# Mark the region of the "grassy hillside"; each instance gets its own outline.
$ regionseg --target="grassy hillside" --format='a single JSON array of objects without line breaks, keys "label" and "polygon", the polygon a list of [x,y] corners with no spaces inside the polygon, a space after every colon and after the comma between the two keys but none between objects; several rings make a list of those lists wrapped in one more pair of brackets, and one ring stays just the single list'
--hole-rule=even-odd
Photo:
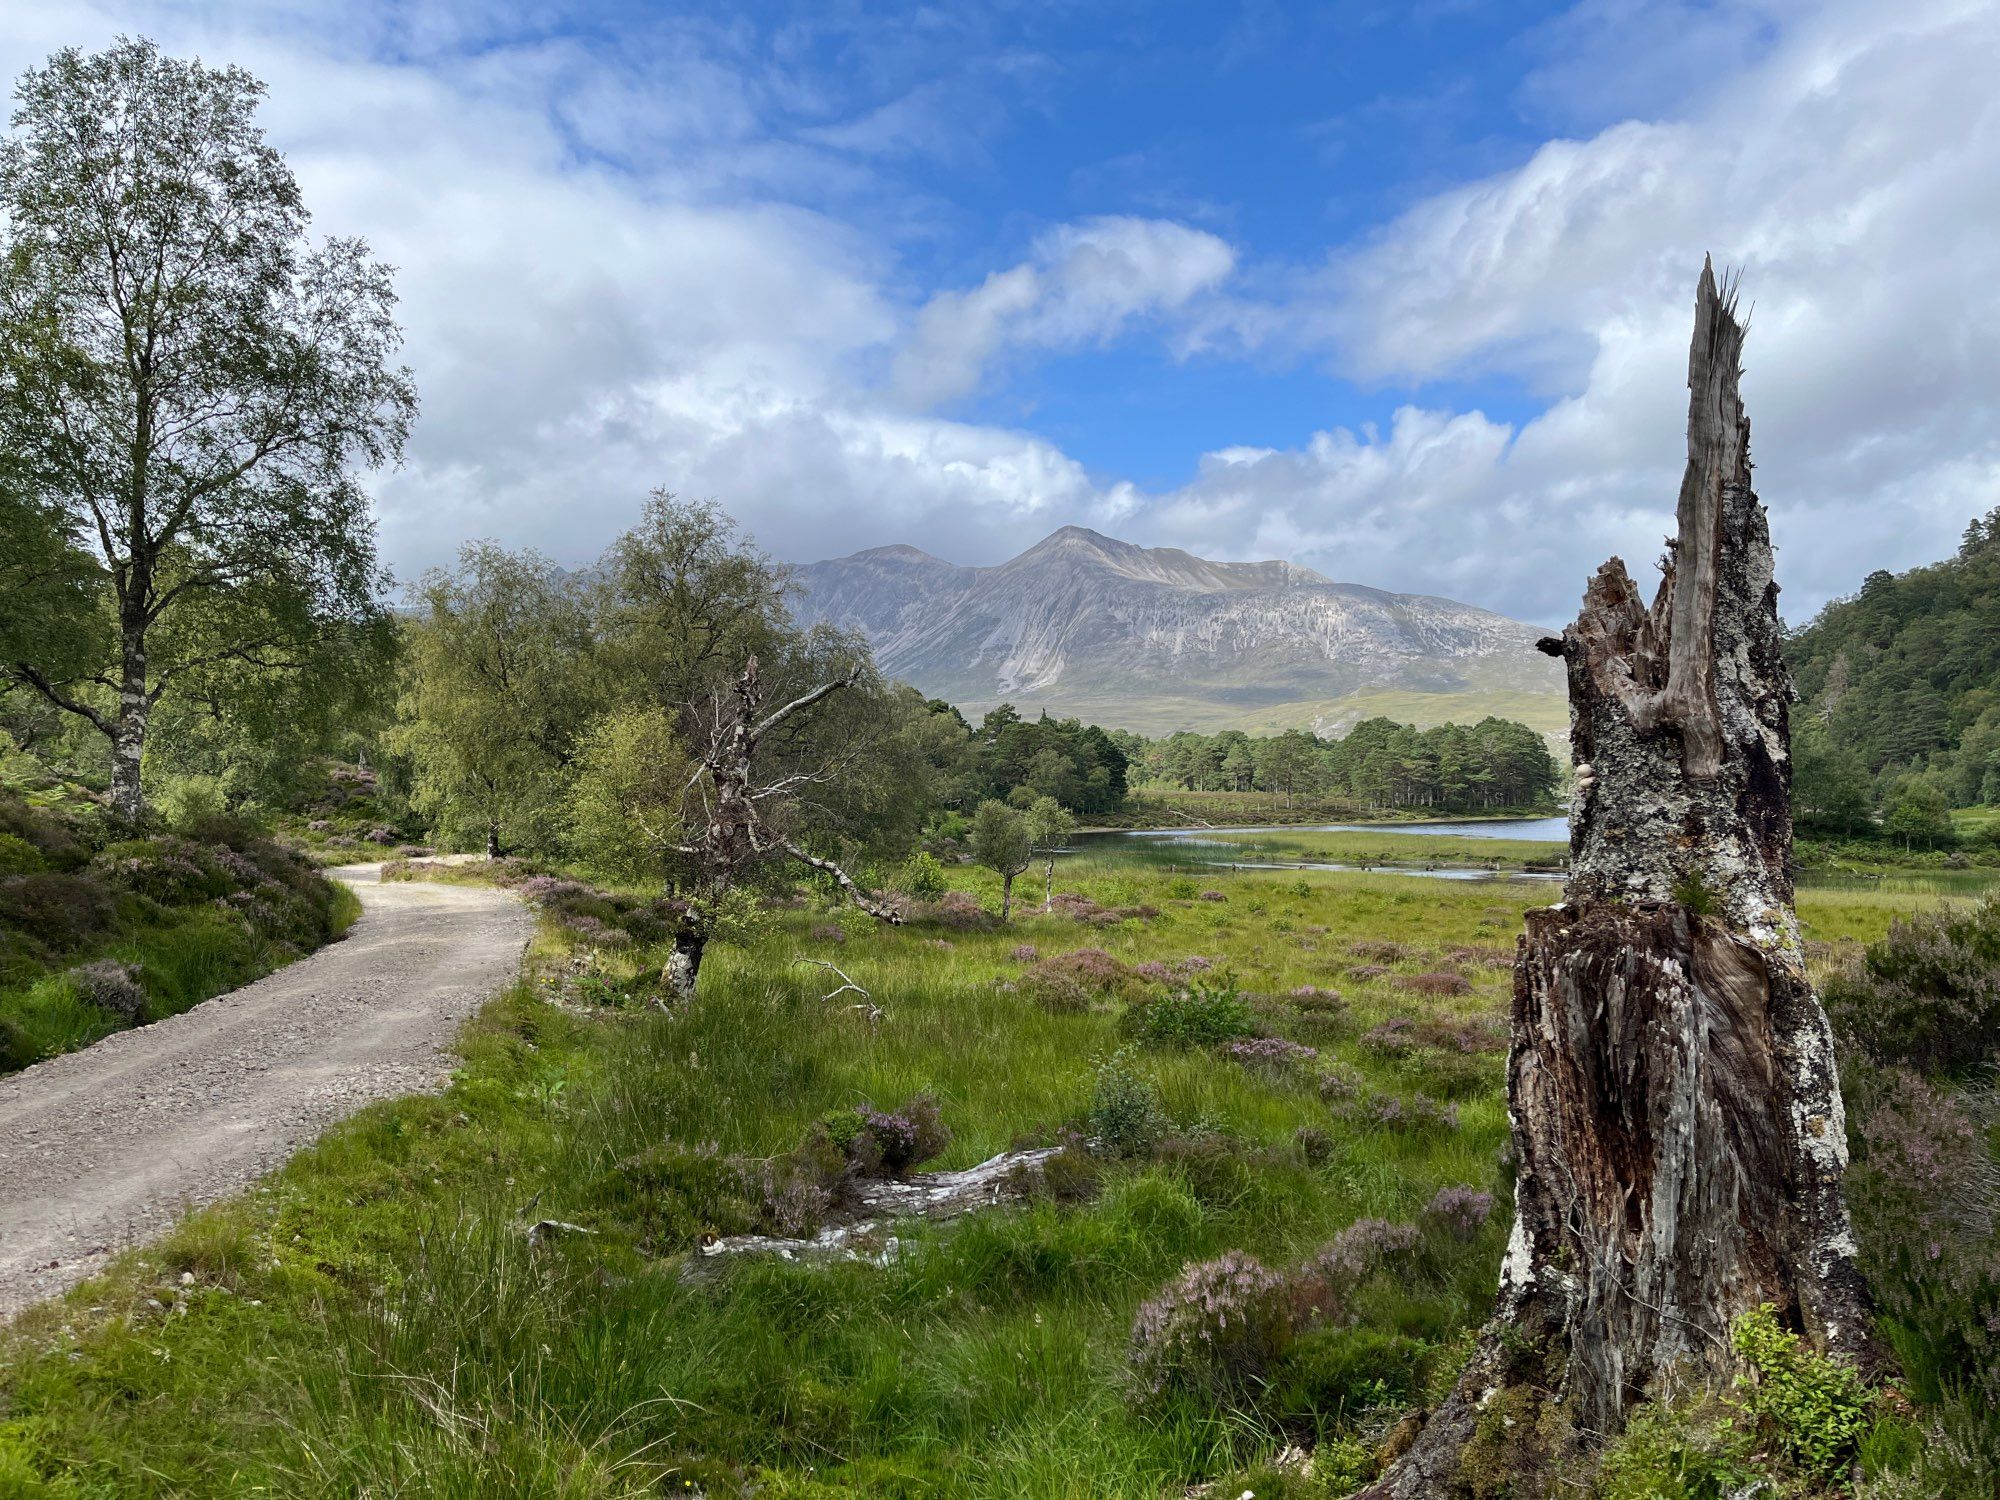
[{"label": "grassy hillside", "polygon": [[[295,1494],[836,1497],[1156,1497],[1220,1479],[1224,1495],[1335,1496],[1366,1475],[1397,1421],[1448,1383],[1489,1302],[1507,1224],[1501,1015],[1525,891],[1395,877],[1250,873],[1195,880],[1130,864],[1069,862],[1060,884],[1084,898],[1002,929],[961,895],[900,930],[821,910],[787,910],[705,967],[699,1000],[668,1015],[646,1003],[657,954],[602,921],[632,906],[553,887],[527,980],[474,1023],[449,1094],[377,1107],[336,1131],[251,1195],[208,1211],[0,1340],[0,1492],[33,1496]],[[1019,1142],[1071,1143],[1022,1207],[905,1231],[886,1266],[741,1263],[698,1275],[700,1240],[797,1214],[802,1162],[858,1129],[857,1105],[914,1117],[928,1092],[950,1137],[932,1166],[963,1166]],[[1174,1344],[1182,1268],[1234,1252],[1254,1257],[1227,1298],[1313,1282],[1335,1300],[1262,1343]],[[1881,934],[1911,901],[1842,892],[1802,904],[1822,964]],[[1653,1437],[1627,1455],[1637,1494],[1656,1494],[1715,1445],[1734,1464],[1767,1434]],[[1892,1416],[1869,1429],[1873,1469],[1918,1463],[1915,1432]],[[1942,1402],[1955,1365],[1916,1314],[1904,1343],[1933,1355],[1919,1401]],[[837,981],[798,957],[836,962],[882,1013],[821,999]],[[577,1226],[532,1249],[526,1227],[546,1217]],[[1758,1459],[1786,1496],[1805,1492],[1765,1447]],[[1862,1219],[1870,1247],[1921,1232]],[[960,890],[992,905],[992,880],[957,869]],[[1217,1042],[1235,1030],[1271,1038],[1237,1054]],[[1282,1454],[1294,1443],[1313,1450],[1310,1475]],[[1505,1473],[1499,1428],[1481,1452]]]}]

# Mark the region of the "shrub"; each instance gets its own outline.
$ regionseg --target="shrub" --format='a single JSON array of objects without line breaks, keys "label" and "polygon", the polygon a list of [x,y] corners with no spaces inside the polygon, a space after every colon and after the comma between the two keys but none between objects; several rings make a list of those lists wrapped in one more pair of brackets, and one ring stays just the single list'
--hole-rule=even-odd
[{"label": "shrub", "polygon": [[1152,1153],[1171,1126],[1156,1086],[1136,1069],[1133,1052],[1127,1047],[1100,1062],[1095,1071],[1087,1117],[1087,1129],[1102,1150],[1114,1156],[1139,1157]]},{"label": "shrub", "polygon": [[1451,1239],[1464,1243],[1476,1239],[1491,1217],[1493,1206],[1493,1194],[1464,1185],[1453,1185],[1440,1188],[1422,1212],[1423,1225],[1437,1230]]},{"label": "shrub", "polygon": [[82,874],[39,872],[0,878],[0,926],[12,927],[58,951],[73,949],[106,929],[114,918],[115,906],[111,893],[101,881]]},{"label": "shrub", "polygon": [[1100,949],[1086,948],[1040,960],[1017,981],[1021,992],[1051,1011],[1076,1011],[1085,1009],[1093,999],[1118,998],[1133,1000],[1142,995],[1141,982],[1130,967]]},{"label": "shrub", "polygon": [[1869,1424],[1870,1394],[1860,1374],[1849,1365],[1813,1354],[1802,1346],[1799,1336],[1779,1326],[1773,1306],[1767,1304],[1738,1318],[1731,1328],[1731,1343],[1748,1369],[1736,1382],[1743,1408],[1763,1427],[1802,1472],[1815,1483],[1829,1483],[1846,1467]]},{"label": "shrub", "polygon": [[898,883],[900,889],[918,901],[935,901],[947,891],[947,881],[944,868],[934,855],[926,851],[918,851],[906,861],[900,873]]},{"label": "shrub", "polygon": [[1153,1298],[1142,1304],[1132,1326],[1130,1362],[1139,1394],[1154,1398],[1173,1388],[1210,1396],[1242,1393],[1265,1378],[1290,1341],[1292,1331],[1286,1279],[1247,1254],[1234,1250],[1216,1259],[1192,1265]]},{"label": "shrub", "polygon": [[1397,987],[1415,993],[1437,997],[1471,994],[1472,986],[1463,976],[1453,973],[1439,971],[1397,976],[1393,981]]},{"label": "shrub", "polygon": [[1229,899],[1225,893],[1215,890],[1204,890],[1200,892],[1199,899],[1205,902],[1216,903],[1223,903]]},{"label": "shrub", "polygon": [[1367,963],[1350,966],[1347,970],[1348,977],[1355,982],[1366,983],[1380,978],[1388,972],[1386,968],[1378,964]]},{"label": "shrub", "polygon": [[1302,985],[1293,989],[1287,997],[1294,1007],[1302,1011],[1322,1013],[1336,1013],[1346,1010],[1346,1002],[1338,990],[1311,985]]},{"label": "shrub", "polygon": [[12,833],[0,832],[0,876],[34,873],[45,869],[46,861],[41,850],[28,841]]},{"label": "shrub", "polygon": [[1033,943],[1025,943],[1016,944],[1009,954],[1010,960],[1017,963],[1034,964],[1040,959],[1040,951]]},{"label": "shrub", "polygon": [[1323,1166],[1331,1162],[1337,1154],[1337,1147],[1333,1138],[1325,1131],[1315,1126],[1305,1125],[1297,1128],[1294,1133],[1294,1143],[1306,1163],[1313,1167]]},{"label": "shrub", "polygon": [[1839,1034],[1879,1063],[1908,1065],[1927,1073],[1966,1076],[1991,1063],[2000,1051],[2000,896],[1969,910],[1946,910],[1894,923],[1885,939],[1869,947],[1861,965],[1827,984],[1824,1002]]},{"label": "shrub", "polygon": [[848,935],[845,929],[837,923],[823,923],[812,926],[810,933],[811,941],[822,943],[845,944]]},{"label": "shrub", "polygon": [[1000,925],[998,916],[986,910],[974,896],[967,892],[949,891],[926,908],[923,914],[934,922],[955,930],[970,931],[988,931],[996,929]]},{"label": "shrub", "polygon": [[1846,1183],[1864,1270],[1914,1389],[1932,1401],[1953,1390],[2000,1407],[2000,1173],[1979,1120],[1960,1097],[1901,1068],[1877,1071],[1851,1066],[1843,1083],[1850,1101],[1850,1137],[1854,1158]]},{"label": "shrub", "polygon": [[1319,1055],[1316,1049],[1283,1038],[1267,1037],[1226,1043],[1223,1049],[1224,1055],[1250,1070],[1272,1078],[1293,1077],[1315,1061]]},{"label": "shrub", "polygon": [[834,1111],[817,1122],[813,1132],[834,1147],[849,1174],[858,1177],[898,1177],[941,1154],[949,1144],[952,1135],[942,1121],[936,1098],[928,1092],[915,1096],[897,1111],[883,1111],[866,1102],[851,1109]]},{"label": "shrub", "polygon": [[1399,1268],[1407,1263],[1422,1241],[1417,1227],[1372,1217],[1360,1219],[1339,1232],[1294,1273],[1303,1287],[1310,1289],[1310,1298],[1345,1300],[1354,1289],[1379,1270]]},{"label": "shrub", "polygon": [[112,1015],[128,1026],[134,1023],[144,1011],[148,998],[135,970],[128,965],[106,959],[69,970],[66,976],[79,999]]},{"label": "shrub", "polygon": [[1153,1000],[1145,1009],[1139,1032],[1145,1039],[1183,1047],[1209,1047],[1252,1034],[1250,1010],[1232,977],[1226,975],[1216,982],[1196,981],[1187,988]]},{"label": "shrub", "polygon": [[1351,956],[1383,964],[1397,962],[1411,956],[1410,951],[1404,944],[1395,941],[1367,939],[1350,943],[1347,951]]},{"label": "shrub", "polygon": [[1364,1111],[1365,1117],[1373,1123],[1388,1129],[1413,1134],[1442,1134],[1457,1129],[1458,1117],[1455,1106],[1442,1103],[1419,1091],[1406,1098],[1391,1094],[1379,1094],[1368,1101]]}]

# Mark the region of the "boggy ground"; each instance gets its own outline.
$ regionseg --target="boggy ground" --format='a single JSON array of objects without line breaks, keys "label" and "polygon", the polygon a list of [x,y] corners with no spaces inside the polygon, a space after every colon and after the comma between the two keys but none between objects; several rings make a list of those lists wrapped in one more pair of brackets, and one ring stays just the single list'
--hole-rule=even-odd
[{"label": "boggy ground", "polygon": [[[39,1495],[291,1494],[917,1496],[1156,1496],[1227,1478],[1219,1493],[1340,1493],[1411,1408],[1448,1383],[1489,1298],[1506,1230],[1505,1117],[1498,1033],[1521,906],[1539,892],[1384,876],[1248,874],[1209,881],[1076,861],[1059,882],[1088,900],[999,929],[958,898],[905,929],[881,929],[852,913],[798,908],[710,958],[696,1002],[671,1014],[647,1004],[649,950],[631,910],[553,896],[524,981],[469,1027],[449,1092],[370,1108],[244,1197],[211,1209],[0,1339],[0,1493]],[[1063,1142],[1066,1125],[1121,1149],[1071,1150],[1025,1206],[910,1230],[892,1264],[810,1268],[754,1260],[689,1278],[701,1239],[800,1210],[756,1193],[757,1181],[791,1186],[827,1139],[851,1140],[860,1105],[895,1113],[928,1090],[951,1139],[932,1166],[963,1167],[1019,1142]],[[1189,1263],[1241,1250],[1285,1277],[1351,1225],[1373,1218],[1384,1227],[1348,1237],[1339,1309],[1233,1387],[1205,1389],[1129,1362],[1135,1312]],[[1805,901],[1808,934],[1828,944],[1879,937],[1898,902],[1843,893]],[[1263,1468],[1295,1443],[1319,1455],[1311,1481]],[[1215,1039],[1236,1029],[1296,1042],[1232,1053]],[[796,958],[829,960],[867,990],[874,1017],[830,973]],[[954,882],[998,906],[986,877],[959,870]],[[540,1218],[590,1230],[528,1239]],[[1169,1000],[1185,982],[1202,1005]]]}]

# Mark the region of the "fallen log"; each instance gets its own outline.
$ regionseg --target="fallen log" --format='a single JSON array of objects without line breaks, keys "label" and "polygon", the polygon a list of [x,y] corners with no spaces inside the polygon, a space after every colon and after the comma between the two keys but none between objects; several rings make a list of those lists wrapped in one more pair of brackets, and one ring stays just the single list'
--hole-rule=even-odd
[{"label": "fallen log", "polygon": [[1020,1200],[1033,1174],[1063,1148],[1054,1147],[1002,1152],[970,1168],[957,1171],[926,1173],[903,1179],[862,1179],[853,1185],[843,1205],[840,1221],[826,1226],[810,1237],[739,1235],[719,1238],[699,1247],[699,1256],[688,1265],[691,1275],[729,1258],[764,1255],[795,1262],[854,1261],[882,1265],[900,1254],[900,1239],[887,1232],[897,1224],[913,1220],[942,1220]]}]

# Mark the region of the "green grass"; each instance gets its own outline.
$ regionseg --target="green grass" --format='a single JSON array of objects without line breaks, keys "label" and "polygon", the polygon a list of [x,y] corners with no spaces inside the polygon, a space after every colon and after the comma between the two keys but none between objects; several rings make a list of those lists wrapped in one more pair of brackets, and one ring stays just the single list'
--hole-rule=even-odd
[{"label": "green grass", "polygon": [[[1100,929],[1031,910],[1000,932],[878,928],[853,917],[784,912],[755,946],[713,952],[696,1002],[676,1013],[549,1004],[549,986],[581,959],[549,925],[531,948],[529,975],[467,1029],[449,1093],[369,1108],[245,1196],[191,1216],[166,1240],[0,1336],[0,1495],[89,1496],[327,1494],[605,1496],[756,1492],[761,1496],[1156,1496],[1249,1471],[1293,1438],[1366,1450],[1390,1414],[1447,1384],[1491,1297],[1505,1212],[1449,1262],[1403,1284],[1373,1284],[1342,1360],[1357,1367],[1351,1403],[1133,1406],[1123,1371],[1134,1308],[1189,1261],[1239,1247],[1281,1264],[1365,1215],[1407,1220],[1444,1184],[1504,1189],[1501,1060],[1480,1055],[1450,1080],[1361,1046],[1360,1035],[1393,1015],[1489,1020],[1505,1010],[1505,958],[1536,888],[1379,875],[1247,874],[1215,881],[1219,902],[1130,860],[1072,860],[1058,882],[1108,906],[1152,904],[1160,914]],[[1037,1205],[908,1232],[908,1252],[887,1268],[744,1264],[689,1282],[686,1245],[651,1238],[624,1164],[669,1142],[763,1155],[789,1150],[825,1111],[935,1091],[955,1138],[939,1166],[963,1166],[1083,1115],[1097,1062],[1129,1039],[1118,1004],[1052,1014],[1013,989],[1024,941],[1048,954],[1091,945],[1131,962],[1203,955],[1240,977],[1258,1017],[1380,1093],[1454,1092],[1457,1127],[1398,1132],[1331,1111],[1308,1078],[1266,1078],[1205,1052],[1143,1046],[1137,1057],[1180,1128],[1208,1145],[1177,1158],[1108,1164],[1093,1201]],[[1830,940],[1869,936],[1890,918],[1860,893],[1807,903],[1808,927]],[[832,958],[883,1007],[878,1024],[820,998],[833,982],[798,956]],[[1445,967],[1454,947],[1471,993],[1430,999],[1397,987],[1396,976]],[[1339,987],[1351,1008],[1330,1018],[1273,999],[1303,984]],[[544,1216],[593,1229],[531,1255],[523,1229]],[[614,985],[654,955],[628,950],[587,960]],[[997,880],[961,869],[953,879],[997,907]],[[1294,1142],[1300,1126],[1326,1132],[1331,1149],[1309,1160]],[[1394,942],[1374,976],[1349,944]]]}]

